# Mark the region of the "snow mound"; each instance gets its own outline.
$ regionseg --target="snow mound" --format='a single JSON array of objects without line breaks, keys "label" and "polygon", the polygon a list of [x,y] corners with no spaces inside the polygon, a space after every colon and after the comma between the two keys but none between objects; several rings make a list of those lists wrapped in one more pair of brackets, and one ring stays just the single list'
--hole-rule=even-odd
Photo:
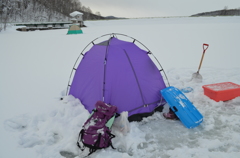
[{"label": "snow mound", "polygon": [[[113,144],[116,149],[108,148],[100,150],[92,154],[92,157],[99,158],[105,157],[109,158],[114,156],[127,158],[132,157],[136,158],[143,157],[173,157],[173,158],[203,157],[207,155],[222,157],[227,156],[236,157],[239,155],[240,147],[239,142],[240,138],[239,134],[240,130],[240,97],[230,101],[217,103],[207,98],[203,97],[199,100],[193,99],[196,107],[201,111],[204,116],[204,122],[199,126],[193,129],[188,129],[184,127],[180,121],[166,120],[159,111],[152,116],[145,119],[141,122],[130,122],[130,131],[126,136],[118,131],[113,129],[113,133],[117,136],[113,140]],[[47,114],[40,114],[35,116],[27,115],[22,115],[6,120],[4,124],[6,129],[17,134],[19,139],[18,144],[24,148],[34,148],[38,154],[44,157],[49,157],[56,158],[63,157],[70,158],[86,156],[88,151],[81,152],[76,145],[78,134],[89,115],[88,111],[85,109],[78,99],[76,99],[71,96],[66,96],[63,100],[58,103],[55,110],[51,111]],[[203,92],[193,87],[198,95]],[[190,99],[194,97],[192,92],[187,94]],[[168,105],[165,105],[164,112],[168,111]]]}]

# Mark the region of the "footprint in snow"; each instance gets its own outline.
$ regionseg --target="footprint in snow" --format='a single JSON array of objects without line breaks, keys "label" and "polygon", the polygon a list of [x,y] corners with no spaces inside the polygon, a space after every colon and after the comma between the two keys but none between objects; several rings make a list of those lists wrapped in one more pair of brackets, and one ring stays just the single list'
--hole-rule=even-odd
[{"label": "footprint in snow", "polygon": [[13,131],[21,131],[27,128],[29,118],[26,116],[20,116],[18,117],[6,120],[4,123],[4,126],[6,130]]},{"label": "footprint in snow", "polygon": [[44,141],[39,137],[40,136],[34,133],[25,133],[23,134],[18,138],[20,138],[19,143],[19,145],[23,146],[25,148],[31,148],[37,145],[39,145],[43,144]]},{"label": "footprint in snow", "polygon": [[63,157],[68,158],[75,158],[77,155],[71,152],[67,151],[60,151],[60,153]]}]

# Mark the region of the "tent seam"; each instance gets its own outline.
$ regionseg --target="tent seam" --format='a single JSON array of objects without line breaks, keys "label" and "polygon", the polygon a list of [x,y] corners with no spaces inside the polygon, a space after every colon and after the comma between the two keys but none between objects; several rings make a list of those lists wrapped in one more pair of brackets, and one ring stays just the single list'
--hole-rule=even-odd
[{"label": "tent seam", "polygon": [[144,106],[146,105],[144,100],[142,91],[139,81],[137,77],[137,75],[135,71],[129,56],[128,55],[126,50],[124,49],[123,49],[125,53],[125,55],[126,55],[132,69],[136,80],[137,82],[138,87],[140,91],[141,96]]}]

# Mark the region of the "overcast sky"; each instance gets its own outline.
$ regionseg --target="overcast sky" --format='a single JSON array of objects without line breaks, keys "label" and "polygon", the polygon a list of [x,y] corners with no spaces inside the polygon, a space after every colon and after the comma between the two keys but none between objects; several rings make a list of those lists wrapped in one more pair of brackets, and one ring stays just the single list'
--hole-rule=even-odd
[{"label": "overcast sky", "polygon": [[80,0],[83,6],[90,7],[93,13],[100,12],[102,16],[107,16],[112,15],[118,17],[125,17],[129,18],[142,17],[153,17],[176,16],[188,16],[199,13],[204,12],[219,10],[223,9],[226,5],[230,9],[240,8],[240,0]]}]

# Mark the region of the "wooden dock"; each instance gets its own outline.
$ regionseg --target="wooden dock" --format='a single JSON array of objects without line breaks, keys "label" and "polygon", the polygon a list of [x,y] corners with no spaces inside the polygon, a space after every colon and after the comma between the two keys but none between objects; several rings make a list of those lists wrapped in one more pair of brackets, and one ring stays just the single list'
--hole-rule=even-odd
[{"label": "wooden dock", "polygon": [[[65,29],[69,27],[69,25],[73,24],[73,22],[71,21],[68,21],[64,22],[30,22],[18,23],[14,23],[15,26],[21,26],[23,27],[16,29],[19,31],[29,31],[42,30],[59,29]],[[83,26],[79,26],[82,27],[86,27],[85,25],[81,25]],[[80,25],[79,23],[78,25]]]}]

